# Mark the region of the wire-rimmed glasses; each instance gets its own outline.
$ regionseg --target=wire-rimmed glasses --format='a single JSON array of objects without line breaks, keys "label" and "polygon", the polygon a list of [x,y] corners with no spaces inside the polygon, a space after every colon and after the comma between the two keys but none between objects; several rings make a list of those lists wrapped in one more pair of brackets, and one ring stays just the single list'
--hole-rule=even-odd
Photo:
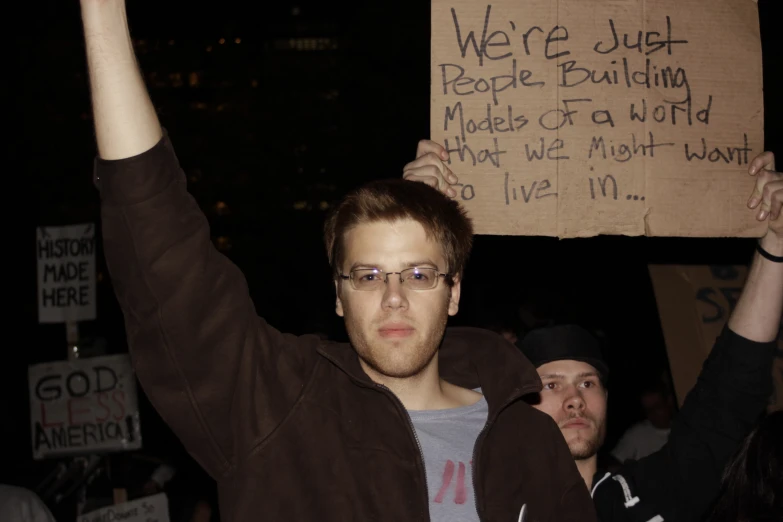
[{"label": "wire-rimmed glasses", "polygon": [[382,270],[374,268],[361,268],[351,270],[348,275],[340,274],[340,277],[344,280],[350,280],[353,288],[362,291],[369,291],[376,290],[385,286],[390,275],[399,275],[399,280],[402,285],[412,290],[428,290],[436,287],[441,277],[445,278],[449,277],[449,274],[440,273],[437,269],[428,267],[411,267],[398,272],[385,272]]}]

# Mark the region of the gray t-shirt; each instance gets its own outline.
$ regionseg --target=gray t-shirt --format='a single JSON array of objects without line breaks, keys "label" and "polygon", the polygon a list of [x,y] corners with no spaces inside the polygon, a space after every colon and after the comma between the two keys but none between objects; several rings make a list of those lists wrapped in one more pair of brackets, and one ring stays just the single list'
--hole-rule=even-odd
[{"label": "gray t-shirt", "polygon": [[488,418],[488,404],[483,396],[475,405],[444,410],[408,411],[423,452],[430,503],[429,507],[431,520],[435,522],[479,522],[474,497],[472,460],[475,443]]}]

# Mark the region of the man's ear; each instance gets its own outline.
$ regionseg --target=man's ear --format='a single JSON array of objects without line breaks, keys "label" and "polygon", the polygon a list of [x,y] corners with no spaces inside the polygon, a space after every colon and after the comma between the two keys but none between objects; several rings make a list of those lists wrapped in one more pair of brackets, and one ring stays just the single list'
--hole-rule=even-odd
[{"label": "man's ear", "polygon": [[341,317],[344,317],[344,312],[341,298],[340,297],[340,282],[335,278],[334,285],[335,283],[336,299],[336,314]]},{"label": "man's ear", "polygon": [[450,289],[451,293],[450,294],[448,312],[449,316],[453,316],[457,314],[459,308],[459,304],[461,289],[461,280],[459,274],[453,278],[453,283]]}]

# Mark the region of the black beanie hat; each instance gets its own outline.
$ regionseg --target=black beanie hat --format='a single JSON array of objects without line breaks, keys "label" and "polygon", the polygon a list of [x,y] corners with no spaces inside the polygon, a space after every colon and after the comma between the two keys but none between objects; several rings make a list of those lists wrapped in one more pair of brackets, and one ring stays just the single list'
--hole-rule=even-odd
[{"label": "black beanie hat", "polygon": [[609,370],[603,359],[598,340],[584,328],[576,325],[559,325],[550,327],[539,328],[531,331],[520,340],[517,345],[526,357],[533,363],[536,368],[546,363],[558,360],[574,360],[586,362],[594,367],[600,373],[602,381],[607,382]]}]

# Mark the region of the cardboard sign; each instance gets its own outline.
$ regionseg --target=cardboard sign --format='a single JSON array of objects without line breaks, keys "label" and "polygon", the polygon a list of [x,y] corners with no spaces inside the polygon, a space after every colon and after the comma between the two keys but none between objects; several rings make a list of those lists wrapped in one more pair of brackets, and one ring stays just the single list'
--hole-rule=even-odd
[{"label": "cardboard sign", "polygon": [[[662,324],[675,391],[680,405],[695,384],[704,362],[735,306],[743,289],[747,275],[747,268],[743,266],[669,265],[651,265],[649,268]],[[778,340],[778,355],[773,366],[773,377],[775,384],[775,392],[770,400],[768,411],[783,409],[783,328],[781,328]]]},{"label": "cardboard sign", "polygon": [[146,497],[132,501],[110,506],[78,516],[78,522],[113,522],[117,521],[128,522],[169,522],[169,515],[168,502],[165,493],[161,493],[153,496]]},{"label": "cardboard sign", "polygon": [[128,355],[113,355],[70,361],[59,361],[30,366],[28,372],[31,413],[31,424],[33,455],[35,459],[87,453],[133,450],[141,448],[141,438],[137,400],[136,384]]},{"label": "cardboard sign", "polygon": [[600,234],[666,236],[760,236],[764,228],[745,205],[754,185],[747,173],[749,161],[763,151],[762,60],[757,4],[749,0],[625,0],[611,3],[601,0],[501,0],[487,4],[473,0],[432,0],[431,57],[431,138],[450,150],[449,167],[461,178],[457,197],[473,219],[478,234],[584,237]]},{"label": "cardboard sign", "polygon": [[38,289],[39,323],[56,323],[95,320],[96,313],[95,227],[92,223],[61,227],[39,227],[37,231]]}]

